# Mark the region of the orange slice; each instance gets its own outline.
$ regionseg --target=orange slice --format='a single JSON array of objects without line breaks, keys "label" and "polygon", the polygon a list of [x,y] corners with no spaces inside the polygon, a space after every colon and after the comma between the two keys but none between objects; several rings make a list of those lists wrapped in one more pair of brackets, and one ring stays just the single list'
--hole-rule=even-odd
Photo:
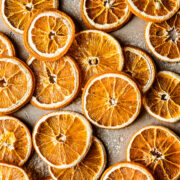
[{"label": "orange slice", "polygon": [[109,167],[103,174],[101,178],[101,180],[155,180],[149,171],[144,167],[143,166],[136,163],[130,162],[119,162],[114,165]]},{"label": "orange slice", "polygon": [[85,83],[94,75],[99,73],[103,73],[109,71],[121,71],[123,68],[124,63],[124,59],[122,49],[118,41],[108,34],[100,31],[94,30],[85,30],[87,31],[82,31],[76,35],[75,39],[68,53],[71,56],[75,59],[79,66],[81,70],[83,78],[83,82],[82,86],[84,87]]},{"label": "orange slice", "polygon": [[180,138],[167,128],[159,126],[148,126],[143,128],[134,134],[127,148],[127,160],[130,161],[134,161],[140,163],[150,169],[153,174],[154,174],[156,179],[161,180],[172,180],[179,179],[180,175]]},{"label": "orange slice", "polygon": [[12,43],[9,39],[10,38],[7,38],[4,34],[0,32],[0,57],[5,56],[15,56],[15,49]]},{"label": "orange slice", "polygon": [[13,117],[7,116],[0,116],[0,162],[12,164],[16,165],[21,166],[27,161],[31,153],[32,149],[31,136],[29,130],[24,123]]},{"label": "orange slice", "polygon": [[131,15],[131,13],[129,9],[127,4],[126,4],[125,0],[100,0],[96,1],[92,0],[82,0],[81,3],[81,13],[83,20],[85,23],[89,28],[102,30],[108,32],[116,30],[121,27],[130,19]]},{"label": "orange slice", "polygon": [[64,179],[79,180],[86,180],[84,179],[91,180],[95,180],[99,178],[103,171],[105,167],[106,163],[106,155],[104,147],[100,141],[96,138],[94,136],[93,142],[89,151],[85,158],[78,164],[75,166],[71,168],[65,169],[60,169],[54,168],[49,166],[49,170],[50,174],[53,178],[53,179],[60,180]]},{"label": "orange slice", "polygon": [[77,95],[79,90],[80,81],[79,72],[80,74],[79,69],[74,61],[71,57],[65,56],[58,60],[51,62],[40,61],[32,57],[29,58],[27,62],[33,71],[35,75],[36,81],[36,85],[35,92],[31,100],[31,103],[35,106],[42,109],[57,109],[65,106],[69,104]]},{"label": "orange slice", "polygon": [[54,112],[46,115],[40,118],[36,124],[34,128],[33,135],[33,140],[34,146],[36,151],[43,161],[47,163],[50,166],[58,168],[66,168],[73,167],[83,159],[87,153],[91,145],[92,137],[92,130],[90,125],[86,119],[81,115],[77,113],[65,111],[61,111],[57,112]]},{"label": "orange slice", "polygon": [[126,0],[127,4],[128,4],[131,11],[137,16],[147,21],[156,22],[161,22],[166,20],[172,17],[178,10],[180,6],[180,1],[178,0],[165,0],[167,1],[161,0],[151,0],[153,1],[145,0]]},{"label": "orange slice", "polygon": [[27,24],[32,16],[38,11],[42,9],[51,8],[58,8],[59,4],[59,1],[57,0],[44,0],[46,1],[38,0],[34,0],[36,1],[30,0],[2,0],[1,3],[1,14],[4,21],[7,24],[10,29],[17,33],[22,34]]},{"label": "orange slice", "polygon": [[31,19],[25,28],[23,36],[24,44],[26,48],[32,56],[33,56],[39,60],[43,60],[48,61],[58,60],[61,57],[66,53],[71,45],[75,35],[75,26],[71,18],[64,13],[57,10],[51,10],[53,9],[49,10],[42,10],[35,14]]},{"label": "orange slice", "polygon": [[35,80],[33,74],[28,66],[22,61],[17,58],[13,57],[3,57],[1,58],[0,59],[0,114],[9,114],[14,112],[18,110],[19,109],[30,100],[33,94],[35,82],[33,81]]},{"label": "orange slice", "polygon": [[83,111],[86,117],[95,125],[102,128],[115,129],[122,128],[132,123],[137,117],[140,112],[141,106],[141,94],[135,82],[128,76],[123,73],[105,73],[103,74],[97,75],[91,78],[86,85],[83,92],[82,101],[82,105]]},{"label": "orange slice", "polygon": [[27,175],[24,170],[16,166],[3,163],[0,163],[0,176],[2,180],[29,180],[28,176]]},{"label": "orange slice", "polygon": [[155,82],[150,90],[148,91],[143,100],[143,103],[146,110],[150,115],[158,119],[163,121],[172,123],[177,121],[180,120],[180,77],[179,75],[172,72],[166,71],[162,71],[157,74],[157,76]]},{"label": "orange slice", "polygon": [[156,68],[154,63],[150,56],[148,55],[143,51],[141,49],[129,46],[127,46],[124,48],[125,60],[124,71],[130,75],[137,81],[141,88],[143,93],[144,93],[149,90],[153,83],[155,78]]},{"label": "orange slice", "polygon": [[180,11],[178,11],[172,18],[166,21],[159,23],[148,23],[145,30],[145,37],[146,43],[149,48],[154,55],[160,60],[168,62],[172,62],[172,63],[176,62],[180,62],[180,28],[179,30],[180,24]]}]

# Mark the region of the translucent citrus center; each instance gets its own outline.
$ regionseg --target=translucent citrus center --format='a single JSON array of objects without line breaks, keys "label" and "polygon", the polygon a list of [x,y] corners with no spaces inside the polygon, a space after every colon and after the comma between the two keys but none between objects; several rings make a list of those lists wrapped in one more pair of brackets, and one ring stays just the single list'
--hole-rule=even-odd
[{"label": "translucent citrus center", "polygon": [[51,31],[49,34],[49,37],[51,40],[54,39],[55,35],[56,37],[56,32]]},{"label": "translucent citrus center", "polygon": [[49,78],[50,83],[53,84],[57,83],[57,75],[53,74],[50,74],[52,73],[48,70],[50,69],[47,69],[47,73]]},{"label": "translucent citrus center", "polygon": [[27,3],[29,4],[25,4],[27,5],[25,6],[27,11],[32,11],[33,7],[33,4],[31,3]]},{"label": "translucent citrus center", "polygon": [[156,149],[155,148],[151,150],[150,153],[152,157],[153,160],[156,161],[157,161],[163,158],[163,154]]},{"label": "translucent citrus center", "polygon": [[2,88],[6,86],[7,86],[7,84],[5,78],[1,78],[3,79],[0,79],[0,87],[2,87]]},{"label": "translucent citrus center", "polygon": [[104,0],[103,5],[104,6],[107,8],[110,8],[113,4],[115,1],[116,0]]},{"label": "translucent citrus center", "polygon": [[167,30],[168,36],[168,37],[166,41],[171,41],[176,42],[178,38],[178,35],[175,28],[170,29],[168,32]]},{"label": "translucent citrus center", "polygon": [[99,58],[97,57],[93,57],[89,58],[89,62],[88,60],[89,65],[98,65],[99,61]]},{"label": "translucent citrus center", "polygon": [[66,140],[66,136],[65,135],[60,133],[60,134],[56,136],[56,140],[59,142],[64,143]]},{"label": "translucent citrus center", "polygon": [[117,104],[117,100],[113,98],[112,97],[109,101],[110,105],[112,106],[116,106]]},{"label": "translucent citrus center", "polygon": [[170,97],[168,94],[164,93],[165,94],[161,94],[161,100],[166,101],[168,101]]}]

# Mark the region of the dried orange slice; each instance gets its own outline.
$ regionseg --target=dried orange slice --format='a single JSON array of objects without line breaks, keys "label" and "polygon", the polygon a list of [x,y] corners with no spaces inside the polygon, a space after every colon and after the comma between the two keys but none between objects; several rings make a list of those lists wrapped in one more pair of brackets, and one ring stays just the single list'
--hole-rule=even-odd
[{"label": "dried orange slice", "polygon": [[109,71],[121,71],[123,68],[124,63],[124,59],[122,49],[118,41],[108,34],[101,31],[93,30],[85,30],[87,31],[82,31],[76,35],[75,39],[69,51],[68,50],[69,55],[73,57],[76,61],[81,69],[83,78],[83,82],[82,86],[84,87],[85,83],[94,75],[99,73],[103,73]]},{"label": "dried orange slice", "polygon": [[95,180],[99,178],[103,171],[105,167],[106,163],[106,155],[105,150],[103,145],[98,139],[94,137],[93,140],[93,142],[89,151],[85,158],[78,164],[75,166],[71,168],[64,169],[60,169],[54,168],[49,166],[49,170],[50,174],[53,178],[54,179],[60,180],[65,179],[77,180],[82,180],[86,179],[91,180]]},{"label": "dried orange slice", "polygon": [[31,153],[32,149],[31,136],[29,130],[24,123],[13,117],[7,116],[0,116],[0,162],[12,164],[16,165],[21,166],[27,161]]},{"label": "dried orange slice", "polygon": [[32,56],[33,56],[39,60],[51,61],[56,60],[63,56],[68,50],[71,45],[75,35],[75,26],[71,18],[64,13],[60,11],[50,9],[52,10],[42,10],[35,14],[31,19],[25,28],[23,36],[24,44],[26,48]]},{"label": "dried orange slice", "polygon": [[155,180],[153,176],[151,174],[146,168],[139,164],[131,162],[119,162],[114,165],[109,167],[103,174],[101,178],[101,180]]},{"label": "dried orange slice", "polygon": [[159,23],[148,23],[145,30],[145,37],[146,43],[149,48],[154,55],[160,60],[168,62],[172,62],[172,63],[176,62],[180,62],[180,28],[179,30],[180,24],[180,11],[178,11],[172,18],[166,21]]},{"label": "dried orange slice", "polygon": [[77,113],[73,112],[65,111],[60,111],[58,112],[54,112],[46,115],[40,118],[36,124],[34,128],[33,135],[33,141],[35,149],[38,154],[44,162],[53,167],[60,168],[68,168],[74,166],[82,160],[86,155],[91,145],[92,137],[92,130],[90,125],[86,119],[81,115]]},{"label": "dried orange slice", "polygon": [[30,100],[33,94],[35,84],[34,81],[35,80],[33,74],[28,66],[22,61],[17,58],[13,57],[4,57],[0,58],[0,114],[9,114],[18,110],[19,109]]},{"label": "dried orange slice", "polygon": [[180,138],[167,128],[160,126],[146,126],[134,134],[127,148],[127,160],[130,161],[134,161],[140,163],[150,169],[154,175],[156,179],[161,180],[174,180],[179,178],[180,176]]},{"label": "dried orange slice", "polygon": [[0,176],[2,180],[4,179],[5,180],[29,180],[28,176],[27,175],[23,169],[19,167],[13,165],[2,163],[0,163]]},{"label": "dried orange slice", "polygon": [[166,71],[162,71],[157,74],[157,76],[155,82],[151,88],[146,94],[143,100],[143,103],[146,110],[149,114],[158,119],[164,121],[172,123],[177,121],[180,120],[180,77],[179,75],[172,72]]},{"label": "dried orange slice", "polygon": [[153,61],[149,55],[148,55],[143,51],[141,49],[129,46],[127,46],[124,48],[125,60],[124,71],[133,77],[139,84],[141,88],[143,93],[144,93],[149,90],[149,89],[152,85],[154,81],[155,77],[156,70],[155,65]]},{"label": "dried orange slice", "polygon": [[59,1],[57,0],[43,0],[45,1],[39,0],[34,0],[36,1],[30,0],[2,0],[1,3],[1,14],[4,21],[9,27],[12,30],[17,33],[22,34],[23,34],[24,29],[27,24],[32,16],[38,11],[42,9],[51,8],[58,8],[59,4]]},{"label": "dried orange slice", "polygon": [[77,95],[78,93],[80,83],[79,70],[79,69],[76,64],[72,58],[68,56],[64,56],[58,60],[51,62],[44,61],[40,61],[32,57],[28,58],[27,64],[30,66],[33,71],[35,75],[36,81],[36,85],[35,92],[31,100],[31,103],[35,106],[42,109],[55,109],[63,107],[70,103]]},{"label": "dried orange slice", "polygon": [[131,13],[129,9],[127,4],[126,4],[125,0],[100,0],[96,1],[92,0],[82,0],[81,3],[81,13],[83,20],[85,23],[89,28],[102,30],[108,32],[116,30],[121,27],[130,19],[131,15]]},{"label": "dried orange slice", "polygon": [[137,117],[140,112],[141,106],[141,94],[135,82],[128,76],[123,73],[105,73],[103,74],[97,75],[91,78],[86,85],[83,92],[82,101],[82,105],[83,111],[86,117],[95,125],[102,128],[115,129],[122,128],[132,123]]},{"label": "dried orange slice", "polygon": [[153,1],[145,0],[126,0],[127,4],[128,4],[131,11],[137,16],[147,21],[156,22],[161,22],[166,20],[172,17],[178,10],[180,6],[180,1],[178,0],[168,0],[164,1],[160,0],[151,0]]},{"label": "dried orange slice", "polygon": [[6,38],[8,37],[6,36],[2,33],[0,31],[0,57],[5,56],[15,56],[15,49],[12,43],[9,39],[10,38]]}]

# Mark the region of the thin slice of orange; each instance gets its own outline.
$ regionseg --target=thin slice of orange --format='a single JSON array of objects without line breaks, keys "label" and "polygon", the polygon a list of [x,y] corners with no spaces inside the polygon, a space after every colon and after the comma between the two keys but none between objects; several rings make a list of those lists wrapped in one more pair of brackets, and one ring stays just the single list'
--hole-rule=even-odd
[{"label": "thin slice of orange", "polygon": [[172,62],[172,63],[176,62],[180,62],[180,11],[178,11],[172,18],[166,21],[159,23],[148,23],[145,30],[145,40],[147,45],[153,54],[160,60],[168,62]]},{"label": "thin slice of orange", "polygon": [[8,26],[10,29],[17,33],[22,34],[27,24],[32,16],[38,11],[42,9],[51,8],[58,8],[59,6],[59,1],[57,0],[2,0],[1,3],[1,15],[4,21]]},{"label": "thin slice of orange", "polygon": [[88,121],[81,115],[77,113],[68,111],[60,111],[58,112],[53,112],[42,117],[38,120],[34,128],[33,135],[33,143],[36,151],[43,161],[47,163],[50,166],[58,168],[67,168],[75,166],[78,163],[85,157],[91,145],[92,139],[92,129]]},{"label": "thin slice of orange", "polygon": [[25,171],[21,168],[13,165],[2,163],[0,163],[0,176],[2,180],[29,180],[29,179]]},{"label": "thin slice of orange", "polygon": [[129,125],[136,119],[140,112],[141,106],[141,94],[139,89],[135,82],[128,76],[124,73],[106,73],[98,75],[91,78],[86,85],[83,92],[82,101],[82,105],[83,111],[86,117],[95,125],[102,128],[115,129],[122,128]]},{"label": "thin slice of orange", "polygon": [[172,123],[176,122],[180,120],[180,77],[179,75],[172,72],[166,71],[162,71],[157,74],[157,75],[156,79],[153,85],[149,91],[148,91],[144,97],[143,102],[145,108],[148,113],[159,120]]},{"label": "thin slice of orange", "polygon": [[87,31],[82,31],[76,35],[75,39],[69,51],[68,50],[68,54],[74,58],[79,65],[80,68],[82,72],[83,80],[82,86],[84,87],[85,84],[93,75],[106,72],[113,71],[121,71],[123,68],[124,62],[124,58],[123,54],[122,49],[118,41],[108,34],[101,31],[93,30],[85,30]]},{"label": "thin slice of orange", "polygon": [[131,13],[129,9],[127,4],[126,4],[125,0],[100,0],[96,1],[92,0],[81,0],[81,13],[83,20],[88,27],[92,29],[97,29],[102,30],[107,32],[114,31],[118,29],[124,25],[130,18],[131,17]]},{"label": "thin slice of orange", "polygon": [[124,48],[125,60],[124,71],[130,75],[138,82],[141,87],[143,93],[144,93],[149,90],[153,83],[155,78],[156,68],[154,63],[150,56],[148,55],[143,51],[141,49],[129,46],[127,46]]},{"label": "thin slice of orange", "polygon": [[75,166],[71,168],[64,169],[60,169],[54,168],[49,166],[49,170],[50,174],[53,178],[53,179],[60,180],[66,179],[67,180],[86,180],[84,179],[91,180],[95,180],[99,178],[103,171],[105,167],[106,163],[106,155],[105,150],[103,145],[98,139],[94,137],[93,140],[93,142],[89,151],[85,158],[78,164]]},{"label": "thin slice of orange", "polygon": [[177,179],[178,180],[180,177],[180,138],[174,133],[168,129],[164,127],[160,126],[146,126],[134,134],[130,141],[130,142],[127,148],[127,159],[128,161],[132,161],[140,163],[150,169],[151,171],[154,175],[156,179],[161,180],[173,180]]},{"label": "thin slice of orange", "polygon": [[16,165],[21,166],[27,161],[31,153],[32,149],[32,145],[31,136],[29,130],[24,123],[13,117],[7,116],[0,116],[0,162],[12,164]]},{"label": "thin slice of orange", "polygon": [[180,4],[180,0],[142,0],[126,0],[127,4],[128,4],[131,11],[137,16],[147,21],[156,22],[161,22],[166,20],[170,18],[179,10]]},{"label": "thin slice of orange", "polygon": [[109,167],[103,174],[101,178],[101,180],[155,180],[153,176],[151,174],[146,168],[139,164],[131,162],[121,162],[114,164],[115,165]]},{"label": "thin slice of orange", "polygon": [[5,56],[15,56],[15,49],[12,43],[7,36],[6,36],[2,33],[0,31],[0,57]]},{"label": "thin slice of orange", "polygon": [[9,114],[14,112],[18,110],[19,109],[30,100],[33,94],[35,83],[34,84],[35,79],[32,72],[28,66],[22,61],[17,58],[13,57],[3,57],[1,58],[0,59],[0,114]]},{"label": "thin slice of orange", "polygon": [[51,62],[44,61],[40,61],[32,57],[28,59],[27,63],[31,68],[33,71],[35,75],[36,81],[36,86],[34,94],[31,100],[31,103],[35,106],[42,109],[57,109],[63,107],[67,105],[77,96],[79,89],[80,84],[80,80],[79,69],[76,64],[72,58],[68,56],[64,56],[58,60]]},{"label": "thin slice of orange", "polygon": [[49,10],[42,10],[35,14],[28,23],[25,28],[23,36],[24,44],[29,53],[33,56],[39,60],[49,61],[53,61],[58,59],[63,56],[67,52],[73,41],[75,34],[75,26],[72,20],[69,16],[62,12],[57,10],[53,10],[51,9]]}]

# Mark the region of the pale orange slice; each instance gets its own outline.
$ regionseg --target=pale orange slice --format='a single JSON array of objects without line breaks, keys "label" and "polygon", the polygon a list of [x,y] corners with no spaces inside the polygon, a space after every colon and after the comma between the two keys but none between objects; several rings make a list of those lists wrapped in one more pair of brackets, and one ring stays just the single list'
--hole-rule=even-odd
[{"label": "pale orange slice", "polygon": [[148,23],[145,30],[145,37],[146,43],[149,48],[154,55],[160,60],[168,62],[172,62],[172,63],[176,62],[180,62],[180,11],[178,11],[172,18],[166,21],[159,23]]},{"label": "pale orange slice", "polygon": [[92,137],[92,129],[90,125],[86,119],[81,115],[77,113],[68,111],[60,111],[58,112],[53,112],[42,117],[38,120],[34,128],[33,135],[33,140],[34,146],[36,151],[43,161],[47,163],[50,166],[58,168],[67,168],[75,166],[78,163],[85,157],[91,145]]},{"label": "pale orange slice", "polygon": [[22,34],[27,24],[32,16],[38,11],[42,9],[51,8],[58,8],[59,4],[59,1],[57,0],[2,0],[1,3],[1,14],[4,21],[8,26],[10,29],[17,33]]},{"label": "pale orange slice", "polygon": [[28,66],[22,61],[17,58],[13,57],[3,57],[1,58],[0,59],[0,114],[9,114],[14,112],[18,110],[19,109],[30,100],[33,94],[35,84],[34,81],[35,80],[33,74]]},{"label": "pale orange slice", "polygon": [[88,27],[92,29],[97,29],[102,30],[107,32],[114,31],[118,29],[124,25],[130,18],[131,17],[131,13],[129,9],[127,4],[126,4],[125,0],[100,0],[96,1],[92,0],[81,0],[81,13],[83,20]]},{"label": "pale orange slice", "polygon": [[94,136],[93,141],[93,142],[89,151],[85,158],[78,164],[75,166],[71,168],[64,169],[60,169],[54,168],[49,166],[49,170],[50,174],[53,178],[53,179],[60,180],[64,179],[75,180],[86,180],[84,179],[91,180],[98,180],[103,171],[105,167],[106,163],[106,155],[104,147],[100,141],[96,138]]},{"label": "pale orange slice", "polygon": [[0,176],[2,180],[29,180],[28,176],[27,175],[23,169],[19,167],[13,165],[2,163],[0,163]]},{"label": "pale orange slice", "polygon": [[156,179],[161,180],[178,180],[180,176],[180,139],[178,136],[168,129],[164,127],[160,126],[146,126],[134,134],[130,141],[130,142],[127,148],[127,159],[128,161],[132,161],[140,163],[150,169],[151,171],[154,175]]},{"label": "pale orange slice", "polygon": [[56,60],[63,56],[68,50],[71,45],[75,35],[75,26],[71,18],[64,13],[60,11],[50,9],[52,10],[42,10],[35,14],[28,23],[25,28],[23,36],[24,44],[26,48],[31,55],[39,60],[50,61]]},{"label": "pale orange slice", "polygon": [[143,93],[144,93],[149,90],[153,83],[155,78],[156,68],[154,63],[150,56],[145,53],[145,52],[138,48],[129,46],[127,46],[124,48],[125,60],[124,71],[130,75],[137,81],[141,88]]},{"label": "pale orange slice", "polygon": [[10,38],[7,38],[4,34],[0,32],[0,57],[5,56],[15,56],[15,49],[12,43],[9,39]]},{"label": "pale orange slice", "polygon": [[98,75],[91,78],[86,85],[83,92],[82,101],[82,105],[83,111],[86,117],[95,125],[102,128],[115,129],[122,128],[132,123],[137,117],[140,112],[141,106],[141,94],[139,89],[135,82],[128,76],[124,73],[106,73]]},{"label": "pale orange slice", "polygon": [[131,162],[119,162],[114,165],[109,167],[103,174],[101,178],[101,180],[155,180],[153,176],[151,174],[146,168],[139,164]]},{"label": "pale orange slice", "polygon": [[32,57],[28,59],[27,63],[31,68],[33,71],[35,75],[36,81],[36,86],[34,94],[31,100],[31,103],[35,106],[42,109],[57,109],[63,107],[67,105],[77,96],[79,89],[80,84],[80,80],[79,69],[76,64],[72,58],[68,56],[64,56],[58,60],[51,62],[44,61],[40,61]]},{"label": "pale orange slice", "polygon": [[172,17],[178,10],[180,6],[180,0],[150,0],[152,1],[146,0],[126,0],[127,4],[128,4],[131,11],[137,16],[147,21],[156,22],[161,22],[166,20]]},{"label": "pale orange slice", "polygon": [[113,71],[120,71],[123,69],[124,61],[123,52],[121,47],[117,40],[116,40],[111,36],[101,31],[93,30],[85,30],[87,31],[82,31],[76,35],[75,39],[68,53],[71,56],[75,59],[81,69],[83,81],[82,84],[83,88],[86,83],[93,75],[106,72]]},{"label": "pale orange slice", "polygon": [[0,162],[12,164],[16,165],[21,166],[27,161],[31,153],[32,149],[32,145],[31,136],[29,130],[24,123],[13,117],[7,116],[0,116]]},{"label": "pale orange slice", "polygon": [[148,91],[144,97],[143,102],[145,108],[148,113],[159,120],[172,123],[176,122],[180,120],[180,77],[179,75],[172,72],[166,71],[162,71],[157,74],[155,82],[149,91]]}]

